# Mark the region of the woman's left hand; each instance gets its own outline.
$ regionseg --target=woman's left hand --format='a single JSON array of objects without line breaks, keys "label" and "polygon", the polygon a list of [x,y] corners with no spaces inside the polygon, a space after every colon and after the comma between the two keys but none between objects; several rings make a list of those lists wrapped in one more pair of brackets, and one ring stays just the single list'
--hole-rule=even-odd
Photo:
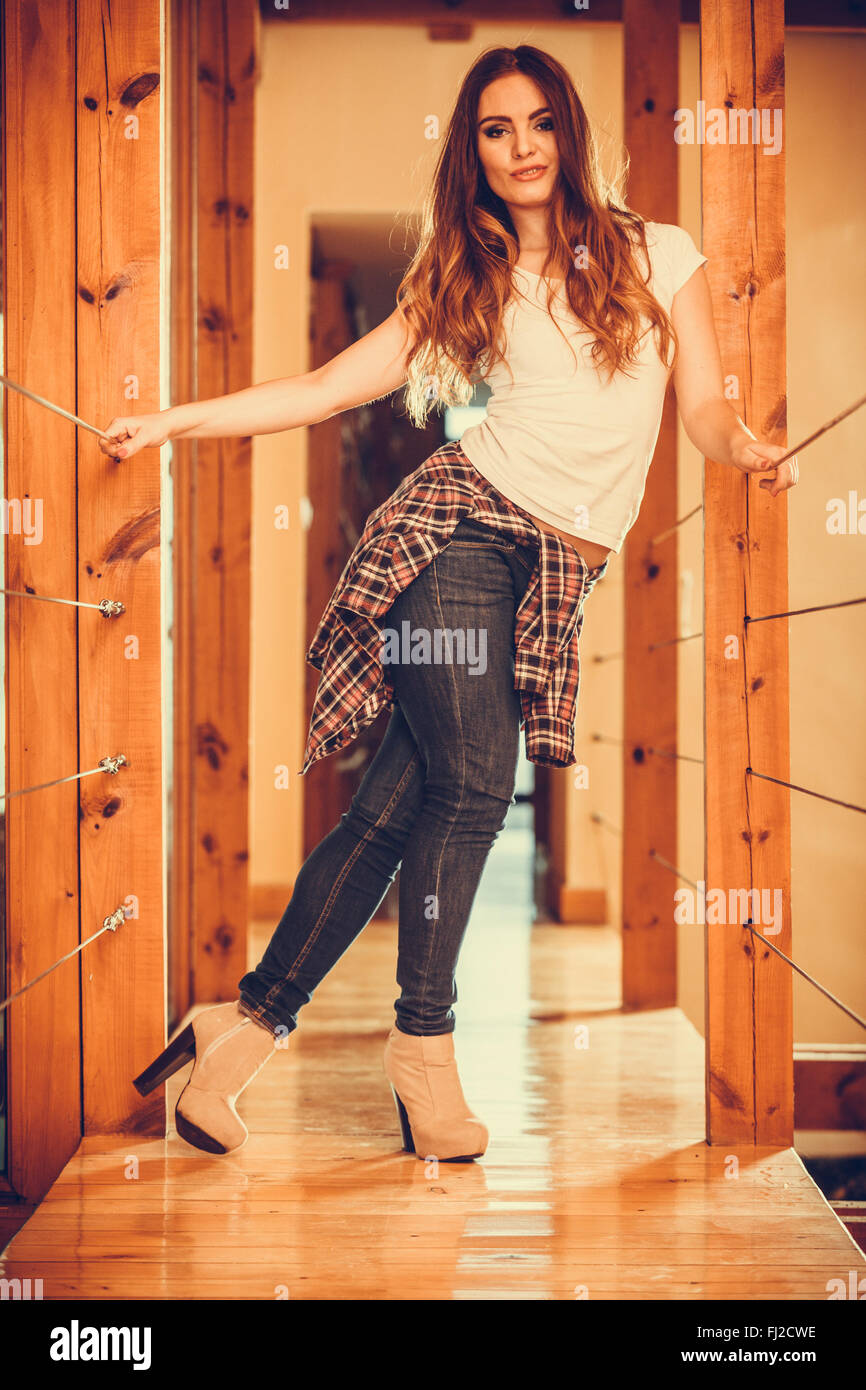
[{"label": "woman's left hand", "polygon": [[[746,473],[772,471],[773,461],[788,452],[787,448],[745,438],[734,445],[732,451],[732,464]],[[759,483],[760,487],[769,491],[771,496],[775,496],[795,485],[799,480],[799,474],[797,456],[795,455],[777,468],[774,476],[762,477]]]}]

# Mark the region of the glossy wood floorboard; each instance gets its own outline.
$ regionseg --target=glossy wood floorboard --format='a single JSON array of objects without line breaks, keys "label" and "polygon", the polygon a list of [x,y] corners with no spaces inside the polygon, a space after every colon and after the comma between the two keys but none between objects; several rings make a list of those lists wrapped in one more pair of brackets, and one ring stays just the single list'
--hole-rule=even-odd
[{"label": "glossy wood floorboard", "polygon": [[[677,1009],[623,1015],[618,1010],[619,941],[612,929],[529,925],[529,833],[514,809],[489,862],[461,958],[456,1043],[464,1090],[491,1130],[491,1147],[480,1162],[429,1166],[402,1152],[396,1114],[381,1064],[395,994],[396,923],[373,922],[344,956],[301,1017],[301,1026],[240,1099],[239,1109],[252,1134],[242,1151],[219,1158],[199,1154],[171,1132],[165,1140],[89,1136],[0,1261],[3,1277],[42,1278],[45,1299],[296,1299],[435,1300],[668,1299],[826,1300],[828,1280],[864,1275],[866,1261],[792,1151],[705,1146],[703,1043]],[[168,1085],[169,1116],[187,1074],[187,1068]],[[273,924],[257,930],[251,962],[258,960]]]}]

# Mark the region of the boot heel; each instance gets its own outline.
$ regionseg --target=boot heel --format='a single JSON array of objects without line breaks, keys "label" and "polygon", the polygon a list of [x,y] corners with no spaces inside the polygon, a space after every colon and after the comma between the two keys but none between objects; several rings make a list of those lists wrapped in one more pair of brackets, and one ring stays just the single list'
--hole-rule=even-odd
[{"label": "boot heel", "polygon": [[195,1038],[192,1024],[189,1024],[141,1074],[133,1080],[133,1084],[141,1095],[145,1096],[149,1094],[186,1063],[195,1057]]},{"label": "boot heel", "polygon": [[397,1110],[401,1128],[404,1148],[408,1153],[415,1153],[415,1147],[407,1112],[400,1098],[392,1084],[391,1088]]}]

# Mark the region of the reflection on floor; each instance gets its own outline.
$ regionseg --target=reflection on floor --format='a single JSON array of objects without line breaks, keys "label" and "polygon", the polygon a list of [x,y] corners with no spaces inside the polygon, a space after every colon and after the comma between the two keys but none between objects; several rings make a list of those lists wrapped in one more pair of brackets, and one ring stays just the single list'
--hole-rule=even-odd
[{"label": "reflection on floor", "polygon": [[[703,1140],[703,1044],[677,1009],[625,1015],[618,1013],[619,941],[613,929],[530,925],[531,837],[524,808],[516,806],[488,864],[459,966],[457,1050],[466,1095],[492,1131],[490,1148],[480,1162],[432,1167],[401,1151],[398,1124],[380,1060],[395,997],[396,924],[371,923],[320,988],[286,1051],[277,1055],[239,1102],[252,1137],[237,1154],[214,1159],[192,1150],[172,1132],[165,1141],[89,1137],[0,1261],[0,1276],[42,1279],[44,1298],[477,1300],[622,1299],[828,1299],[828,1281],[864,1277],[866,1262],[792,1151],[708,1149]],[[252,957],[257,960],[273,925],[260,926]],[[183,1083],[183,1076],[168,1086],[170,1108]]]}]

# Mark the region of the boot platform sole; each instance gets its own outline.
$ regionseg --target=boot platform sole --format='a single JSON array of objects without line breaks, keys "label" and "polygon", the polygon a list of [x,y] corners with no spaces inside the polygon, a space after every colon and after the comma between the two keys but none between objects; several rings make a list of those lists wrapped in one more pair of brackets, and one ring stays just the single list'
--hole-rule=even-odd
[{"label": "boot platform sole", "polygon": [[229,1150],[211,1135],[204,1131],[184,1117],[181,1113],[176,1110],[175,1115],[175,1124],[178,1135],[195,1148],[214,1154],[223,1154],[234,1152],[243,1147],[246,1139],[234,1149]]}]

